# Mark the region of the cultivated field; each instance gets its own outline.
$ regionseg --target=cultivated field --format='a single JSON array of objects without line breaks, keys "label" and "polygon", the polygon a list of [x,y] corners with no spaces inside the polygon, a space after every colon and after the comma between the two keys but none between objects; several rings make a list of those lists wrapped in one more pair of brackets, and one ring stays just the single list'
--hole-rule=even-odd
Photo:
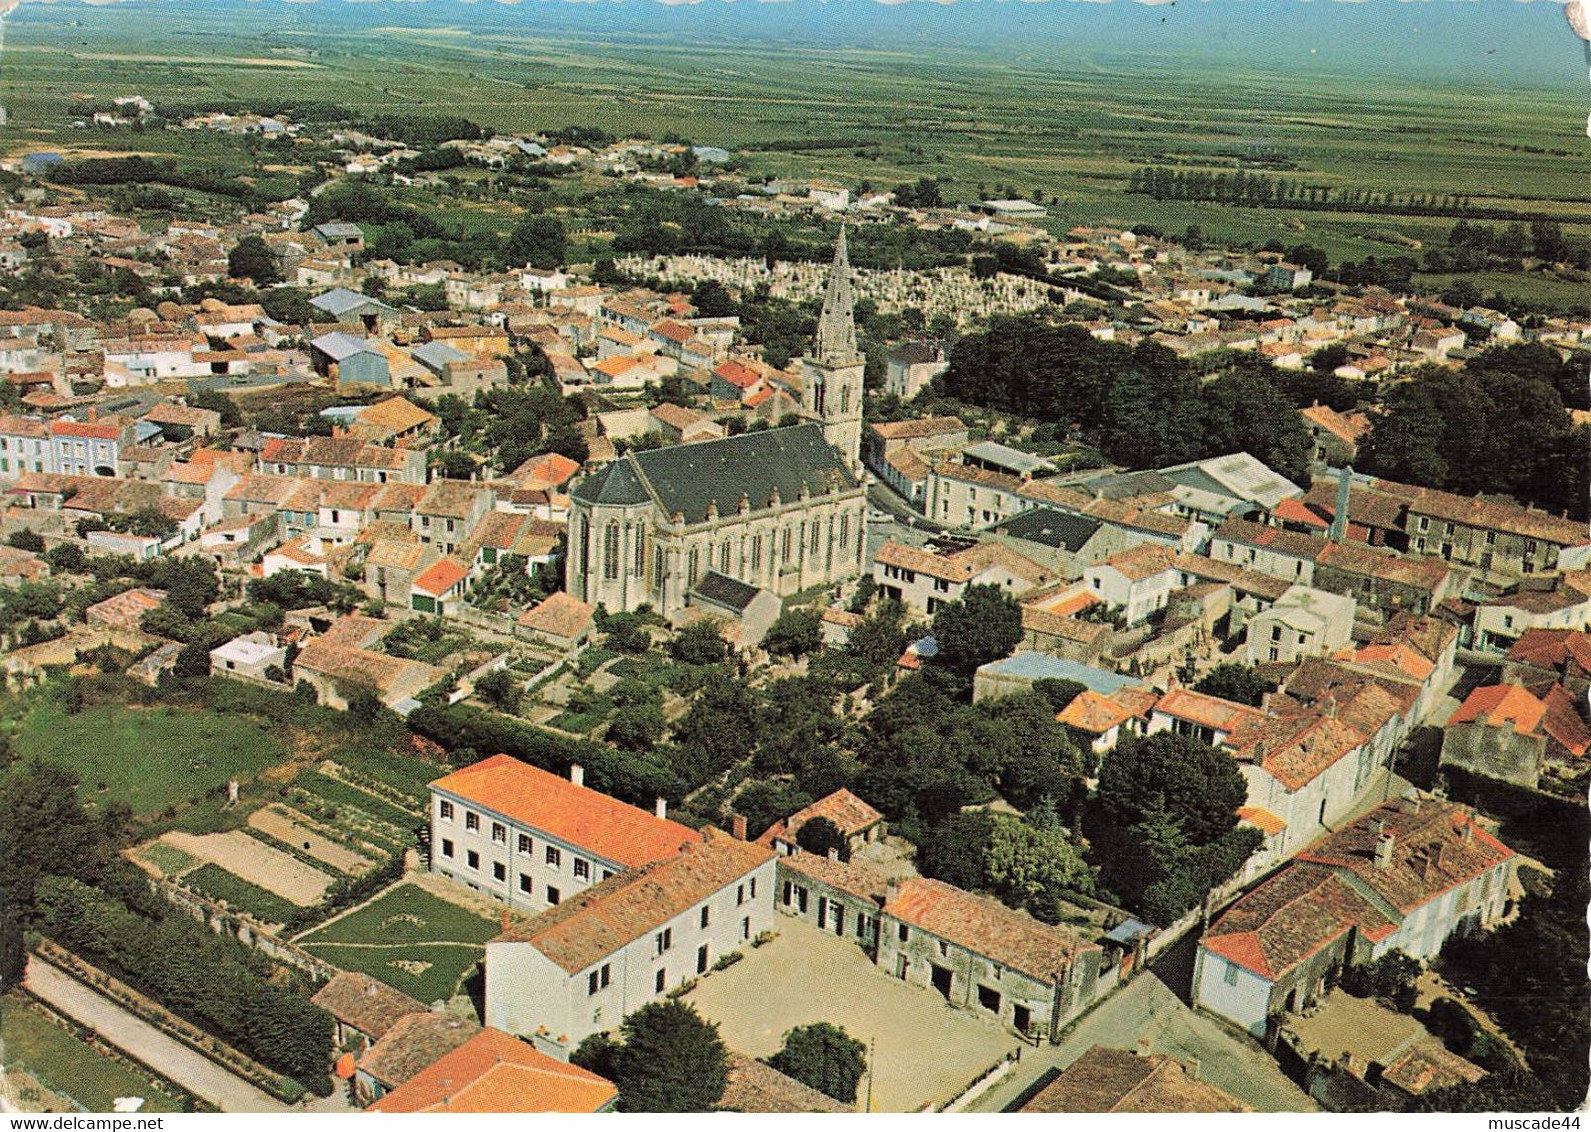
[{"label": "cultivated field", "polygon": [[312,931],[296,940],[301,947],[343,969],[362,971],[426,1003],[458,994],[460,981],[484,955],[484,943],[500,932],[500,922],[478,915],[459,905],[439,898],[411,883],[401,883],[367,904]]}]

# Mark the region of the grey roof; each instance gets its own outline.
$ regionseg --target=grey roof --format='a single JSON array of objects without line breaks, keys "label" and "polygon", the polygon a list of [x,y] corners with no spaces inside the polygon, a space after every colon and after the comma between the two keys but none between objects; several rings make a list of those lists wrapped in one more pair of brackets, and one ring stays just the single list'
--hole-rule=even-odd
[{"label": "grey roof", "polygon": [[743,612],[758,595],[758,588],[730,577],[715,570],[707,573],[692,590],[693,594],[711,603],[738,612]]},{"label": "grey roof", "polygon": [[1000,530],[1013,538],[1075,553],[1098,531],[1102,524],[1097,520],[1044,508],[1036,508],[1019,514],[1001,526]]},{"label": "grey roof", "polygon": [[340,331],[333,331],[313,339],[312,344],[315,349],[336,361],[340,361],[360,353],[368,353],[382,356],[364,340]]},{"label": "grey roof", "polygon": [[858,484],[837,452],[826,441],[820,424],[811,423],[637,453],[632,452],[585,479],[572,491],[575,498],[590,503],[635,504],[651,498],[668,516],[680,511],[688,524],[706,521],[710,503],[723,515],[738,513],[743,494],[754,511],[768,508],[776,490],[782,501],[796,500],[804,487],[814,496],[824,495],[832,484],[842,491],[855,488]]},{"label": "grey roof", "polygon": [[1302,496],[1302,489],[1245,451],[1162,469],[1160,474],[1177,483],[1256,504],[1267,509],[1274,509],[1282,500]]},{"label": "grey roof", "polygon": [[397,315],[396,309],[378,299],[342,287],[338,287],[310,299],[310,305],[338,317],[352,313],[365,314],[363,313]]},{"label": "grey roof", "polygon": [[1081,484],[1082,490],[1107,499],[1116,500],[1126,499],[1138,495],[1166,492],[1175,486],[1175,482],[1156,471],[1136,471],[1134,472],[1107,474],[1088,479]]},{"label": "grey roof", "polygon": [[1047,654],[1025,651],[980,667],[978,672],[1014,676],[1028,680],[1053,679],[1067,680],[1082,684],[1090,690],[1102,695],[1107,695],[1122,688],[1138,685],[1139,680],[1101,669],[1069,661]]},{"label": "grey roof", "polygon": [[983,441],[965,448],[963,456],[1009,470],[1019,475],[1055,467],[1049,460],[993,441]]},{"label": "grey roof", "polygon": [[362,229],[356,224],[345,222],[327,222],[314,226],[313,231],[321,236],[329,238],[343,239],[363,236]]},{"label": "grey roof", "polygon": [[439,371],[449,363],[467,360],[469,356],[444,342],[432,341],[412,350],[411,357],[433,371]]},{"label": "grey roof", "polygon": [[888,356],[890,360],[909,365],[927,364],[942,360],[937,343],[924,340],[911,340],[899,344],[889,350]]}]

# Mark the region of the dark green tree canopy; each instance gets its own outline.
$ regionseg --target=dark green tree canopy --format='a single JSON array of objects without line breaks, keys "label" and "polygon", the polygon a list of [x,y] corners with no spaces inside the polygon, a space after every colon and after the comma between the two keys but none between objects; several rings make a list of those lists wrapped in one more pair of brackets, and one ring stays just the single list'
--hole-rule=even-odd
[{"label": "dark green tree canopy", "polygon": [[1009,656],[1021,642],[1023,633],[1021,606],[997,585],[968,586],[961,600],[942,607],[934,616],[933,634],[938,647],[937,663],[962,676],[969,677],[979,666]]},{"label": "dark green tree canopy", "polygon": [[786,1034],[781,1049],[766,1060],[768,1064],[779,1071],[845,1104],[852,1104],[856,1101],[857,1085],[866,1070],[866,1047],[842,1028],[825,1021],[794,1028]]},{"label": "dark green tree canopy", "polygon": [[836,852],[840,860],[848,860],[850,855],[849,844],[842,830],[827,817],[817,816],[803,822],[796,833],[796,842],[804,851],[825,858],[831,850]]},{"label": "dark green tree canopy", "polygon": [[693,1006],[677,1000],[666,1000],[647,1004],[625,1019],[621,1029],[622,1045],[612,1055],[613,1080],[619,1090],[618,1108],[625,1112],[684,1113],[709,1112],[715,1110],[727,1085],[727,1051],[719,1036],[717,1024],[704,1020]]}]

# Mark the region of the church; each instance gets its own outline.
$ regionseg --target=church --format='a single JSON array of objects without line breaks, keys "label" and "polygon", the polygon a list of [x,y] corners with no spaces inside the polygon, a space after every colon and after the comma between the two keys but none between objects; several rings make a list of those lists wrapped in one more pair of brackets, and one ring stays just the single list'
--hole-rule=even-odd
[{"label": "church", "polygon": [[812,355],[802,358],[802,424],[644,452],[630,452],[581,480],[572,490],[566,588],[570,594],[615,613],[633,611],[646,604],[670,619],[691,602],[691,595],[711,572],[784,597],[861,574],[865,549],[865,487],[860,460],[864,358],[857,346],[851,269],[842,228],[828,280]]}]

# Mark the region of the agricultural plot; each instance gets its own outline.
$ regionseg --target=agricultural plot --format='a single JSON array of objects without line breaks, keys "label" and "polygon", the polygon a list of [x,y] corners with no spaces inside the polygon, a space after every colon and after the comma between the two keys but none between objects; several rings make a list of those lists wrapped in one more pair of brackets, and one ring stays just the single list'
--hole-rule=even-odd
[{"label": "agricultural plot", "polygon": [[141,1112],[181,1112],[181,1105],[156,1090],[147,1078],[126,1065],[102,1053],[44,1015],[24,997],[13,995],[0,999],[0,1045],[4,1051],[4,1080],[6,1095],[23,1103],[26,1111],[70,1111],[55,1101],[65,1101],[93,1113],[110,1113],[118,1097],[143,1097]]},{"label": "agricultural plot", "polygon": [[161,841],[206,862],[217,865],[235,878],[276,896],[293,906],[308,907],[319,901],[334,879],[326,873],[311,867],[295,857],[241,831],[196,835],[180,832],[163,834]]},{"label": "agricultural plot", "polygon": [[257,885],[244,880],[213,863],[205,863],[182,876],[180,882],[202,895],[222,903],[235,910],[245,912],[264,923],[280,924],[297,911],[298,906]]},{"label": "agricultural plot", "polygon": [[401,883],[369,903],[302,936],[296,942],[305,949],[340,968],[364,972],[426,1003],[455,995],[460,982],[484,955],[484,944],[501,930],[499,923],[430,894],[412,883]]},{"label": "agricultural plot", "polygon": [[137,816],[151,816],[178,801],[197,798],[235,777],[247,781],[288,756],[280,740],[259,723],[209,711],[183,711],[99,705],[71,715],[55,701],[42,698],[22,719],[13,737],[13,747],[20,758],[40,758],[68,766],[80,777],[79,794],[86,803],[101,804],[115,799],[128,802]]}]

